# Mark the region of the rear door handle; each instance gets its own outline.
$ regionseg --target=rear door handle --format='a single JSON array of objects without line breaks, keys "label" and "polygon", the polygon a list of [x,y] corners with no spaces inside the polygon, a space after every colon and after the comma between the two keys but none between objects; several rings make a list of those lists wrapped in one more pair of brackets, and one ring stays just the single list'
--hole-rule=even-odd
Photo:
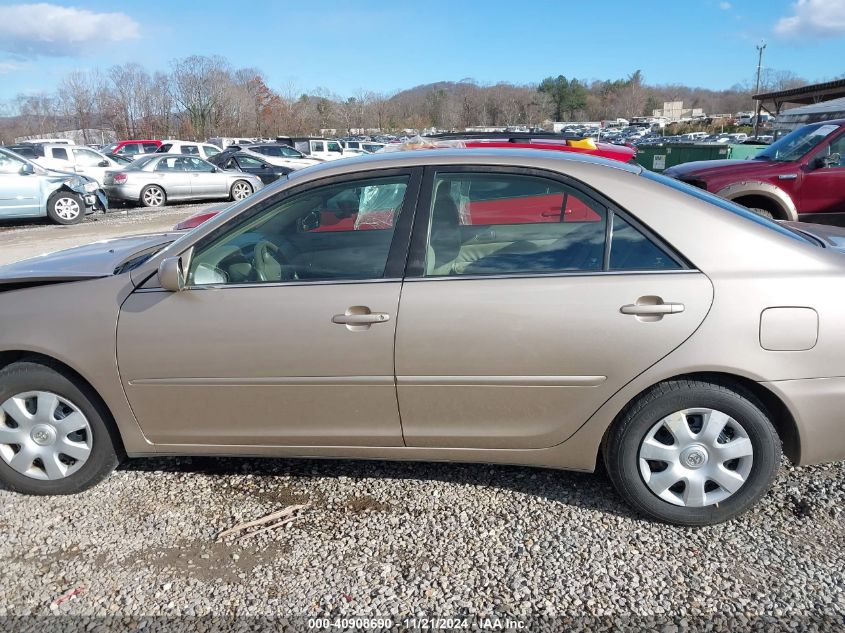
[{"label": "rear door handle", "polygon": [[628,315],[647,316],[682,313],[685,309],[684,303],[664,303],[662,304],[631,304],[625,305],[620,308],[621,313]]},{"label": "rear door handle", "polygon": [[351,325],[368,325],[378,323],[383,323],[389,321],[390,315],[386,313],[375,312],[377,313],[359,314],[337,314],[332,317],[332,322],[336,324]]}]

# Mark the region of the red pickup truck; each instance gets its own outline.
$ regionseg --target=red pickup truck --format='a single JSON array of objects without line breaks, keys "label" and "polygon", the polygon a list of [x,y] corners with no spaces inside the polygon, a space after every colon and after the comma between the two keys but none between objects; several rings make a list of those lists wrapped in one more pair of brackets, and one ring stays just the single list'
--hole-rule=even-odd
[{"label": "red pickup truck", "polygon": [[845,219],[845,118],[806,125],[783,137],[749,160],[715,160],[686,163],[667,169],[664,174],[696,186],[748,207],[765,216],[781,220],[838,223]]}]

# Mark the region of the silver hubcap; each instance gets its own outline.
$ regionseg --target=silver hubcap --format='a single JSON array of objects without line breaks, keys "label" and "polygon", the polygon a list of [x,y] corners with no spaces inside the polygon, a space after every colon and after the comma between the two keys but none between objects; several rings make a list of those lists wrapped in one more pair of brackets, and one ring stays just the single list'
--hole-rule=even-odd
[{"label": "silver hubcap", "polygon": [[55,213],[61,218],[65,220],[72,220],[79,216],[80,212],[80,207],[77,201],[74,198],[64,197],[58,199],[55,204]]},{"label": "silver hubcap", "polygon": [[749,476],[753,461],[753,447],[746,431],[738,422],[723,412],[706,408],[695,408],[680,411],[663,418],[650,429],[639,449],[639,468],[645,483],[654,494],[671,504],[687,507],[704,507],[725,501],[740,489]]},{"label": "silver hubcap", "polygon": [[163,204],[164,200],[164,195],[163,191],[155,187],[147,189],[144,193],[144,201],[147,205],[152,206],[159,206]]},{"label": "silver hubcap", "polygon": [[35,479],[48,480],[62,479],[79,470],[89,458],[92,446],[92,432],[88,420],[80,410],[68,400],[50,392],[34,391],[18,394],[0,404],[0,458],[17,472]]},{"label": "silver hubcap", "polygon": [[247,197],[252,193],[251,189],[249,185],[245,183],[236,183],[234,187],[233,197],[237,200],[243,199]]}]

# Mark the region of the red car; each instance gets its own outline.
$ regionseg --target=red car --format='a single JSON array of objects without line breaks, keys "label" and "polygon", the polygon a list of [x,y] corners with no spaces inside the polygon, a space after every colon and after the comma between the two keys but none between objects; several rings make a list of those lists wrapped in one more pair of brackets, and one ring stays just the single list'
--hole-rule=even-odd
[{"label": "red car", "polygon": [[461,141],[468,148],[537,149],[581,153],[623,162],[633,162],[637,150],[628,146],[597,142],[589,138],[544,132],[532,133],[505,133],[453,133],[434,135],[426,138],[445,141]]},{"label": "red car", "polygon": [[106,154],[115,154],[129,158],[133,158],[139,155],[155,153],[162,144],[162,140],[124,140],[108,145],[100,151]]},{"label": "red car", "polygon": [[749,160],[715,160],[686,163],[667,169],[664,174],[704,189],[748,207],[763,215],[777,219],[794,221],[798,220],[831,223],[838,214],[845,214],[845,118],[806,125],[783,137]]}]

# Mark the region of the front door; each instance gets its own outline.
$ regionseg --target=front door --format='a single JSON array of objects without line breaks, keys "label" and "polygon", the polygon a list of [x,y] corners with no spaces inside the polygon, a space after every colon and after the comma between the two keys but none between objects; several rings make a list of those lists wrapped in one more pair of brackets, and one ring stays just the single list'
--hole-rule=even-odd
[{"label": "front door", "polygon": [[[845,132],[824,147],[811,158],[802,179],[799,195],[799,207],[802,213],[820,213],[845,212]],[[828,160],[825,166],[821,166],[820,160]]]},{"label": "front door", "polygon": [[227,229],[195,245],[188,266],[187,289],[176,294],[157,289],[139,289],[123,304],[118,327],[118,361],[127,396],[145,434],[153,443],[170,444],[298,446],[338,445],[399,446],[402,442],[394,379],[394,338],[403,270],[419,178],[409,170],[390,170],[316,186],[308,184],[260,204],[264,208],[234,218]]},{"label": "front door", "polygon": [[0,218],[5,217],[37,216],[43,214],[41,204],[41,178],[33,173],[24,173],[25,162],[18,158],[0,151]]},{"label": "front door", "polygon": [[192,157],[184,157],[183,160],[190,177],[191,193],[191,197],[196,198],[204,198],[211,197],[216,198],[225,197],[229,194],[228,187],[229,181],[227,176],[221,173],[211,164],[198,158]]},{"label": "front door", "polygon": [[402,294],[396,345],[397,390],[405,440],[408,446],[525,449],[549,447],[567,440],[617,389],[681,344],[700,325],[712,301],[712,287],[706,276],[690,268],[635,221],[595,193],[537,171],[510,172],[490,168],[484,172],[449,171],[429,176],[423,191],[432,191],[429,220],[420,207],[410,261],[425,261],[420,270],[410,270]]}]

